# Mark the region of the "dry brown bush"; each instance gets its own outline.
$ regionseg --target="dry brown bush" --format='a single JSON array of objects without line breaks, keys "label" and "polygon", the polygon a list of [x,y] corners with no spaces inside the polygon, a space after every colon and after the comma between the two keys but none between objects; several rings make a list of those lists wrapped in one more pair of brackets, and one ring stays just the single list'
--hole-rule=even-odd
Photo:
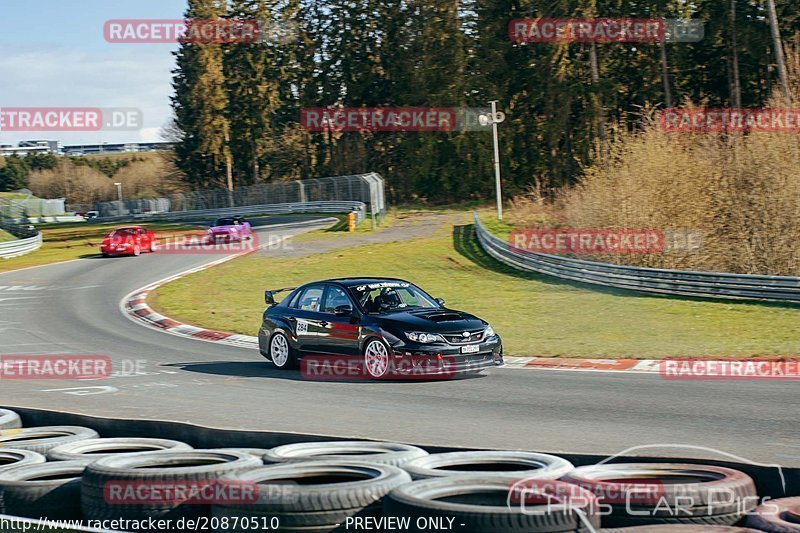
[{"label": "dry brown bush", "polygon": [[117,199],[117,190],[113,183],[121,181],[125,199],[151,198],[163,196],[186,189],[178,177],[168,153],[126,155],[131,162],[117,171],[112,178],[89,166],[75,165],[68,157],[60,158],[58,168],[32,172],[29,177],[29,187],[35,195],[44,198],[66,198],[69,204],[89,204]]},{"label": "dry brown bush", "polygon": [[[696,232],[702,234],[702,246],[699,250],[592,257],[598,260],[630,265],[725,272],[800,276],[800,136],[796,133],[754,133],[746,134],[668,133],[661,131],[652,111],[645,111],[639,132],[618,132],[603,156],[598,155],[579,183],[553,203],[529,195],[515,199],[509,217],[517,227],[566,227],[582,229],[657,229],[668,234],[673,231]],[[800,57],[795,50],[789,50],[795,102],[800,102]],[[774,97],[768,107],[786,107],[782,98]]]}]

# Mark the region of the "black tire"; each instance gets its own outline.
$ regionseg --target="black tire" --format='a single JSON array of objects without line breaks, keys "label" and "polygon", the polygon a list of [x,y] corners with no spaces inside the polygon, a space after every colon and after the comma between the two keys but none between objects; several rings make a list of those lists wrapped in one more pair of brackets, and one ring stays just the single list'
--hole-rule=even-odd
[{"label": "black tire", "polygon": [[11,410],[4,409],[0,409],[0,430],[9,429],[21,428],[22,426],[21,419],[17,413]]},{"label": "black tire", "polygon": [[777,533],[795,533],[800,532],[800,497],[784,498],[771,500],[756,508],[754,512],[749,515],[744,525],[768,532]]},{"label": "black tire", "polygon": [[85,465],[79,462],[55,462],[20,466],[0,471],[0,514],[32,518],[65,519],[80,519],[81,478]]},{"label": "black tire", "polygon": [[5,469],[44,463],[46,460],[45,456],[36,452],[23,450],[8,449],[4,448],[0,450],[0,471],[7,470]]},{"label": "black tire", "polygon": [[[382,505],[378,503],[364,508],[349,509],[330,511],[310,511],[291,513],[277,513],[270,511],[264,511],[253,508],[248,509],[244,512],[240,509],[219,505],[212,507],[212,516],[220,518],[226,517],[232,519],[230,523],[234,523],[238,519],[246,517],[259,526],[270,525],[272,520],[278,526],[277,531],[293,530],[299,528],[314,528],[319,531],[335,531],[350,517],[373,517],[377,518],[383,515]],[[220,532],[225,531],[245,533],[253,529],[244,523],[238,528],[218,528]]]},{"label": "black tire", "polygon": [[228,478],[233,481],[258,484],[257,499],[251,504],[215,506],[214,513],[232,516],[253,516],[276,515],[282,517],[281,527],[329,527],[332,531],[350,516],[360,516],[374,512],[379,503],[390,491],[411,481],[409,475],[398,467],[354,461],[310,461],[306,462],[267,466]]},{"label": "black tire", "polygon": [[732,526],[738,523],[747,515],[748,511],[744,511],[735,513],[700,516],[684,516],[662,517],[651,516],[645,517],[637,517],[618,515],[603,516],[603,525],[612,528],[623,528],[652,525],[671,526],[693,526],[701,528],[707,528],[713,526]]},{"label": "black tire", "polygon": [[411,476],[415,480],[464,474],[472,475],[502,473],[530,479],[558,479],[574,469],[574,465],[565,459],[553,455],[528,452],[500,451],[471,451],[434,454],[414,459],[402,466]]},{"label": "black tire", "polygon": [[354,461],[401,466],[411,460],[427,456],[428,452],[418,447],[399,443],[363,441],[332,441],[328,442],[315,442],[291,444],[279,446],[268,451],[263,457],[264,464],[283,463],[314,460],[347,461]]},{"label": "black tire", "polygon": [[[276,368],[283,370],[295,369],[297,366],[297,356],[296,352],[292,347],[286,335],[281,332],[275,332],[270,339],[268,349],[269,360],[274,364]],[[282,341],[276,340],[278,337],[282,338],[288,352],[287,358],[284,364],[280,365],[278,363],[282,359],[278,358],[278,362],[276,362],[276,358],[273,353],[273,347],[274,343],[278,343]]]},{"label": "black tire", "polygon": [[743,527],[721,526],[674,525],[652,525],[648,526],[642,526],[625,528],[609,529],[602,529],[600,533],[699,533],[703,532],[718,533],[758,533],[758,530]]},{"label": "black tire", "polygon": [[246,453],[224,450],[190,450],[177,452],[168,451],[152,453],[118,455],[100,459],[87,466],[83,477],[81,505],[85,519],[100,520],[122,518],[136,520],[151,518],[177,519],[182,518],[196,518],[210,515],[210,502],[196,500],[185,503],[176,500],[107,502],[106,489],[110,495],[116,482],[121,488],[133,483],[137,486],[145,486],[149,483],[170,487],[216,485],[222,476],[242,473],[262,465],[258,459]]},{"label": "black tire", "polygon": [[47,458],[51,461],[79,461],[88,464],[104,457],[127,454],[168,451],[181,451],[192,450],[191,446],[182,442],[164,439],[136,438],[103,438],[99,439],[89,439],[70,443],[58,446],[48,451]]},{"label": "black tire", "polygon": [[[691,507],[711,507],[713,512],[706,514],[718,514],[713,508],[718,507],[721,515],[731,507],[727,504],[720,505],[719,493],[726,490],[735,497],[730,500],[735,503],[755,500],[757,494],[754,482],[747,474],[733,469],[708,465],[702,465],[675,463],[622,463],[618,464],[606,464],[578,467],[561,479],[576,484],[594,493],[602,504],[626,506],[625,498],[614,501],[608,499],[607,495],[625,494],[631,486],[654,487],[647,495],[643,491],[635,494],[636,501],[631,500],[631,504],[644,509],[664,502],[674,506],[691,501]],[[677,476],[695,480],[678,483],[673,481]]]},{"label": "black tire", "polygon": [[[596,498],[590,492],[574,486],[570,491],[576,499],[568,505],[554,505],[550,508],[540,504],[537,508],[523,508],[509,502],[509,491],[520,479],[514,475],[492,474],[453,476],[415,481],[395,489],[385,501],[384,516],[410,519],[408,532],[427,531],[416,524],[418,518],[438,518],[453,519],[459,533],[553,533],[587,531],[591,528],[599,529],[600,520]],[[558,482],[551,481],[554,487],[559,487]]]},{"label": "black tire", "polygon": [[251,455],[255,457],[263,463],[263,456],[271,450],[264,448],[220,448],[220,450],[225,450],[236,451],[246,453]]},{"label": "black tire", "polygon": [[64,444],[99,437],[98,433],[89,428],[77,426],[44,426],[5,430],[0,430],[0,446],[37,452],[45,455],[51,449]]}]

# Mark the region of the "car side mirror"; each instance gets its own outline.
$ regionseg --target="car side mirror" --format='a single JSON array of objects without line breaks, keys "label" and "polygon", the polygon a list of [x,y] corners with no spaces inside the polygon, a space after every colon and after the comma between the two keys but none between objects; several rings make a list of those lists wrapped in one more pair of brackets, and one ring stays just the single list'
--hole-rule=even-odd
[{"label": "car side mirror", "polygon": [[440,306],[444,306],[445,304],[445,300],[442,298],[436,298],[435,300]]},{"label": "car side mirror", "polygon": [[353,313],[353,310],[351,306],[347,305],[340,305],[335,308],[335,315],[338,316],[342,317],[349,316]]},{"label": "car side mirror", "polygon": [[265,291],[265,302],[268,306],[272,306],[276,305],[275,299],[272,291]]}]

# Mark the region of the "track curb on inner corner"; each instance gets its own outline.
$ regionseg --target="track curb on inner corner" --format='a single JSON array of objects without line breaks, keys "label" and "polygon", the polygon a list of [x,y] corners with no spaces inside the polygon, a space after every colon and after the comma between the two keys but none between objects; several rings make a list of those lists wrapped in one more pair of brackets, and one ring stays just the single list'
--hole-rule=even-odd
[{"label": "track curb on inner corner", "polygon": [[[174,320],[156,312],[148,305],[146,301],[151,292],[162,286],[194,273],[200,272],[241,257],[257,252],[259,248],[230,255],[167,277],[144,286],[129,293],[120,301],[119,308],[123,315],[138,324],[170,334],[186,338],[245,348],[258,349],[258,339],[255,337],[201,328]],[[309,222],[316,222],[320,225],[329,222],[328,218],[317,221],[290,223],[265,226],[270,230],[280,228],[292,228],[317,225]],[[280,242],[287,240],[291,236],[282,236]]]}]

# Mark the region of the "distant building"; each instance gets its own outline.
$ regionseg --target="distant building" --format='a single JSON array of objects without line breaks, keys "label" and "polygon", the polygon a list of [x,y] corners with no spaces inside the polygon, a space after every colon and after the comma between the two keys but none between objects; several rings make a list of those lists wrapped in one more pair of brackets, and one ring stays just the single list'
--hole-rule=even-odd
[{"label": "distant building", "polygon": [[133,153],[149,152],[171,150],[176,144],[167,142],[129,143],[70,145],[62,146],[61,141],[43,140],[28,140],[20,141],[16,147],[5,144],[0,146],[0,156],[9,156],[15,154],[22,156],[32,153],[50,153],[58,155],[78,156],[104,154]]},{"label": "distant building", "polygon": [[31,153],[49,153],[60,154],[62,150],[61,141],[43,140],[19,141],[17,148],[10,145],[4,145],[0,146],[0,155],[4,156],[17,155],[24,156]]},{"label": "distant building", "polygon": [[175,144],[168,142],[152,142],[148,143],[124,143],[112,144],[108,143],[85,145],[70,145],[64,146],[63,151],[65,155],[79,156],[84,155],[149,152],[169,150],[174,148]]}]

